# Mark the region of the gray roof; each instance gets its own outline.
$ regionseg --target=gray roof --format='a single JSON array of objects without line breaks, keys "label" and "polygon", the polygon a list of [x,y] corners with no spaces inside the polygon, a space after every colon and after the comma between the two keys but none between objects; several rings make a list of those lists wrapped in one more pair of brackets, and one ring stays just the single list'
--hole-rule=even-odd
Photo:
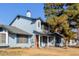
[{"label": "gray roof", "polygon": [[31,35],[31,34],[24,31],[20,29],[13,26],[6,25],[0,24],[0,27],[5,29],[9,31],[11,33],[18,34],[27,35]]},{"label": "gray roof", "polygon": [[40,17],[36,18],[29,17],[20,15],[17,15],[12,21],[9,25],[11,25],[16,19],[17,18],[25,18],[23,19],[34,21],[34,22],[39,19],[40,20],[43,22],[44,22]]},{"label": "gray roof", "polygon": [[53,35],[53,33],[49,32],[39,32],[35,30],[34,29],[34,33],[36,33],[42,35]]}]

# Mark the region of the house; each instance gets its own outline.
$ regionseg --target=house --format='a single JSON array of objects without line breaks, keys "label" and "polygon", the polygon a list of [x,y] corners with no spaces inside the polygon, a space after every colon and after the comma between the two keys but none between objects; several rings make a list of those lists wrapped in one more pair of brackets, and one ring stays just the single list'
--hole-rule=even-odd
[{"label": "house", "polygon": [[6,25],[0,24],[0,47],[23,47],[21,48],[25,47],[29,47],[28,44],[29,46],[29,41],[31,36],[33,36],[31,34],[20,29],[13,26]]},{"label": "house", "polygon": [[[29,10],[26,14],[26,16],[19,15],[18,14],[12,22],[11,22],[9,26],[13,26],[24,31],[29,33],[33,35],[31,37],[30,35],[29,43],[26,47],[28,46],[32,48],[37,48],[50,47],[58,45],[60,46],[64,46],[64,39],[62,39],[61,35],[57,33],[53,33],[50,32],[51,26],[46,22],[45,22],[40,18],[33,18],[31,17],[31,13]],[[56,34],[56,38],[54,35]],[[60,36],[60,40],[59,38]],[[58,38],[57,39],[57,37],[58,37]]]},{"label": "house", "polygon": [[[31,12],[29,11],[27,11],[26,16],[18,15],[13,19],[15,20],[11,20],[13,21],[8,25],[6,25],[0,24],[0,47],[14,47],[29,48],[41,48],[46,47],[59,46],[63,46],[64,44],[64,39],[63,39],[61,34],[59,32],[55,33],[51,33],[50,31],[51,27],[48,23],[44,21],[40,18],[32,18],[31,16]],[[70,42],[70,46],[72,43],[72,39]],[[56,38],[55,36],[56,34]],[[60,36],[60,40],[59,38]]]},{"label": "house", "polygon": [[53,35],[50,31],[50,25],[49,25],[40,18],[33,18],[32,19],[31,14],[29,10],[26,15],[27,16],[17,15],[14,20],[10,23],[10,26],[13,26],[22,30],[31,34],[33,35],[29,38],[32,38],[29,40],[30,44],[29,43],[30,47],[34,47],[38,48],[36,47],[40,48],[45,47],[54,46],[55,42],[53,41],[55,41],[52,35]]}]

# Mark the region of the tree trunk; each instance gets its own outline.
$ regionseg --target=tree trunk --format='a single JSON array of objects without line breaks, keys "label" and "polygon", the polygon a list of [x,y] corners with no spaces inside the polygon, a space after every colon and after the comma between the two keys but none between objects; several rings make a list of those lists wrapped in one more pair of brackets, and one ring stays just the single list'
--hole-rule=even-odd
[{"label": "tree trunk", "polygon": [[64,46],[66,50],[68,47],[68,41],[69,40],[65,39],[65,43]]}]

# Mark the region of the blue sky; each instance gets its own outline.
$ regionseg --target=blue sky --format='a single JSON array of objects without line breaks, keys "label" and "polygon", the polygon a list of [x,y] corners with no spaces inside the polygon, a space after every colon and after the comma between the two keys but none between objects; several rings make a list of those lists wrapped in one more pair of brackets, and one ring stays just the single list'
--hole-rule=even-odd
[{"label": "blue sky", "polygon": [[15,3],[17,4],[13,3],[14,4],[10,3],[6,3],[8,4],[0,4],[0,24],[8,24],[6,25],[10,24],[11,21],[19,14],[20,15],[24,15],[24,17],[28,9],[29,10],[30,10],[32,14],[33,19],[34,18],[41,17],[43,19],[45,19],[44,14],[43,6],[45,6],[41,3],[42,4],[36,3],[38,4],[32,3],[34,4],[30,3],[24,3],[26,4],[22,3]]}]

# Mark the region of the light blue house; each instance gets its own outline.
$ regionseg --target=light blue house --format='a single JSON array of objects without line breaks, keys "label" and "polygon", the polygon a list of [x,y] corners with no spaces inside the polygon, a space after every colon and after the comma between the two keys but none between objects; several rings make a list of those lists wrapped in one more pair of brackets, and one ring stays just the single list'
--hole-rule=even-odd
[{"label": "light blue house", "polygon": [[[27,11],[26,16],[18,15],[16,16],[14,20],[9,24],[11,25],[6,25],[0,24],[0,47],[13,47],[11,48],[15,47],[28,48],[36,48],[34,47],[39,48],[48,47],[57,46],[55,45],[63,46],[64,44],[64,40],[62,37],[60,40],[55,38],[58,38],[54,36],[56,34],[56,36],[61,36],[57,33],[52,33],[50,31],[51,27],[48,23],[44,22],[41,18],[32,18],[31,16],[31,12],[29,11]],[[77,44],[71,40],[70,41],[69,45],[70,45]]]},{"label": "light blue house", "polygon": [[[27,16],[17,15],[14,20],[10,23],[10,26],[13,26],[24,31],[29,33],[33,35],[31,36],[30,37],[28,46],[24,46],[27,47],[39,47],[39,48],[53,46],[55,43],[53,37],[52,35],[51,37],[52,33],[50,33],[50,25],[49,25],[45,22],[41,20],[43,19],[39,18],[33,18],[31,17],[31,13],[28,11],[26,15]],[[15,41],[16,41],[16,40],[15,39]],[[13,43],[12,42],[12,44],[13,44]],[[17,43],[16,42],[16,44],[17,44]],[[14,44],[14,46],[15,46],[15,45]]]}]

